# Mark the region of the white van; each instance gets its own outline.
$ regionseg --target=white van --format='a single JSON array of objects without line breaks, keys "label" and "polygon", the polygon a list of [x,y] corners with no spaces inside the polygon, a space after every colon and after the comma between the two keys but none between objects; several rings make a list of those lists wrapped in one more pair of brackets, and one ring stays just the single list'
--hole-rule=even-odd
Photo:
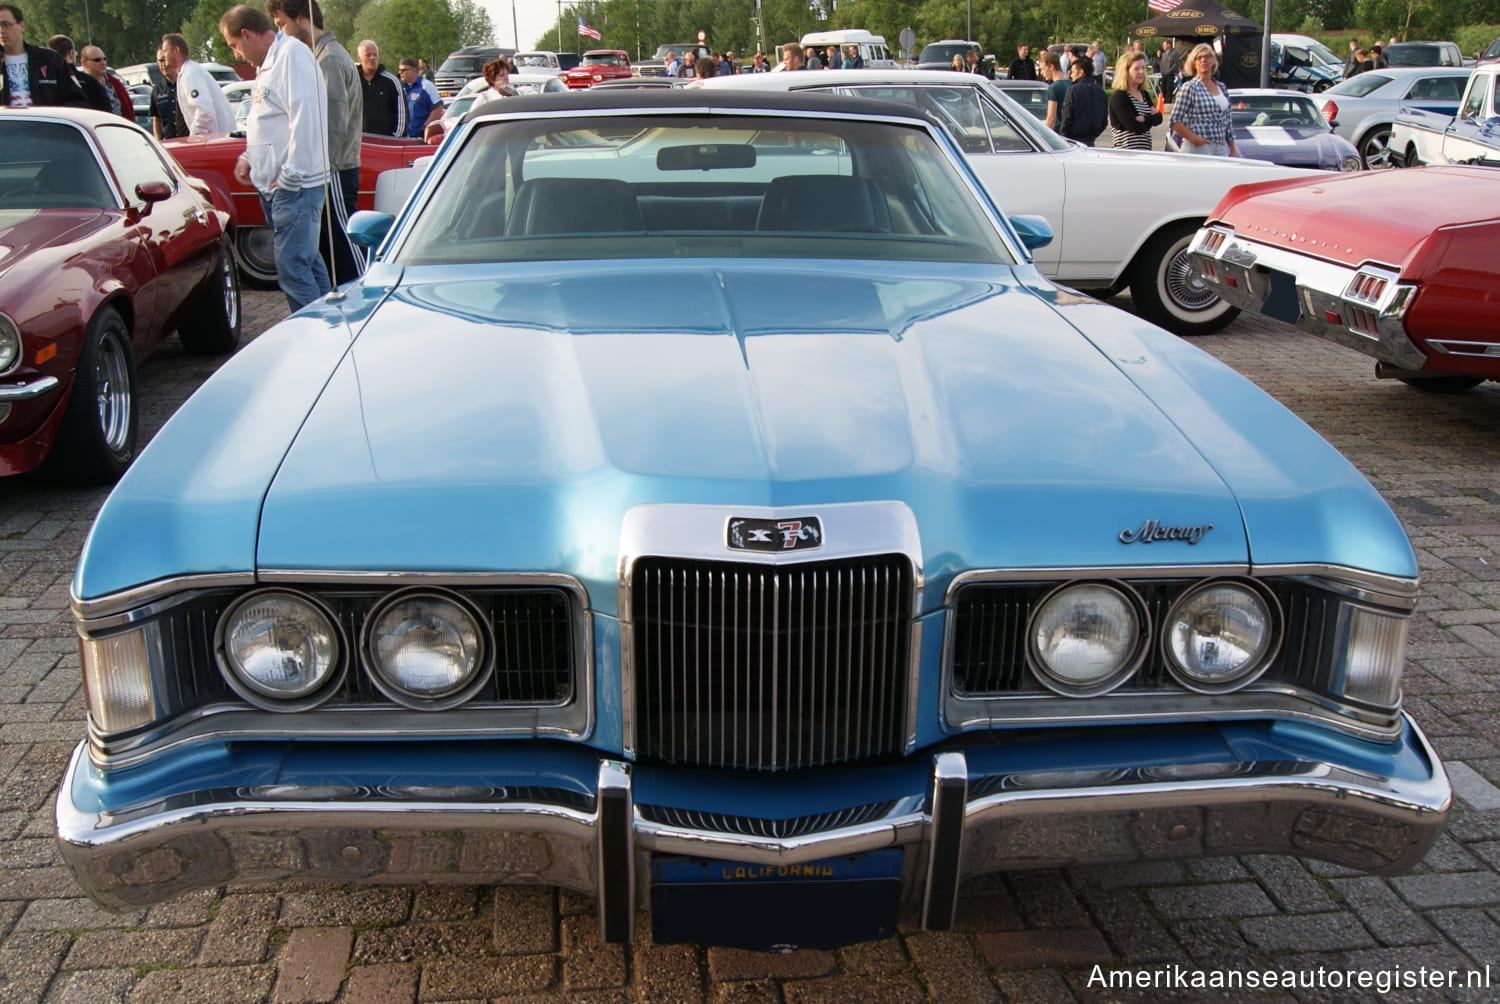
[{"label": "white van", "polygon": [[872,34],[862,29],[847,29],[808,33],[799,40],[804,48],[811,46],[819,51],[820,58],[828,45],[837,46],[842,53],[848,45],[857,45],[865,68],[876,69],[896,69],[896,63],[889,55],[884,37]]}]

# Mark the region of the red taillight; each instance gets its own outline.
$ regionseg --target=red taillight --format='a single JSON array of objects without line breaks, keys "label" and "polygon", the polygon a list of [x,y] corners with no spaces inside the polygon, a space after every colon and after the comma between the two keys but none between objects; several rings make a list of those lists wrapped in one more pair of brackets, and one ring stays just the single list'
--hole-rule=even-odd
[{"label": "red taillight", "polygon": [[1338,109],[1336,102],[1329,100],[1322,103],[1322,111],[1325,117],[1330,123],[1337,117]]}]

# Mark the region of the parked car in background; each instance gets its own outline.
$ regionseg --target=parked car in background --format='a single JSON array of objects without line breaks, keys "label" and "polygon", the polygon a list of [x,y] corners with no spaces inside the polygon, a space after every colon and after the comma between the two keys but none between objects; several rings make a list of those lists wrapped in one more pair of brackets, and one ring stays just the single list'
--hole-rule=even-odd
[{"label": "parked car in background", "polygon": [[1391,143],[1392,159],[1403,166],[1415,167],[1427,164],[1476,164],[1484,166],[1500,166],[1500,62],[1474,68],[1454,114],[1450,115],[1426,110],[1415,106],[1403,106],[1397,117]]},{"label": "parked car in background", "polygon": [[1086,147],[1061,138],[1011,99],[999,85],[975,74],[906,70],[850,70],[833,73],[773,73],[710,78],[695,86],[712,89],[835,90],[839,93],[905,103],[939,119],[959,142],[991,195],[1007,212],[1046,217],[1055,240],[1033,252],[1044,273],[1075,288],[1111,295],[1128,286],[1135,304],[1148,318],[1181,335],[1217,331],[1232,320],[1237,311],[1197,279],[1187,257],[1188,246],[1206,214],[1233,184],[1282,177],[1294,169],[1242,158],[1191,158],[1172,153]]},{"label": "parked car in background", "polygon": [[1479,54],[1477,61],[1478,65],[1485,65],[1500,62],[1500,38],[1496,38],[1483,52]]},{"label": "parked car in background", "polygon": [[1271,87],[1295,89],[1306,92],[1323,92],[1338,83],[1343,78],[1344,62],[1320,42],[1308,36],[1297,34],[1272,33],[1270,44],[1270,66],[1268,76]]},{"label": "parked car in background", "polygon": [[150,95],[149,88],[145,94],[132,93],[132,105],[134,122],[148,133],[152,133],[152,119]]},{"label": "parked car in background", "polygon": [[1357,171],[1363,168],[1362,158],[1351,142],[1335,133],[1311,97],[1297,91],[1269,89],[1247,88],[1234,90],[1230,96],[1232,122],[1238,156],[1295,167],[1329,171]]},{"label": "parked car in background", "polygon": [[564,79],[567,86],[572,89],[583,89],[604,80],[627,79],[632,75],[629,55],[622,50],[601,50],[586,50],[578,66],[566,72]]},{"label": "parked car in background", "polygon": [[[459,94],[445,102],[443,116],[428,125],[424,134],[424,142],[436,145],[475,104],[490,99],[485,95],[489,88],[484,79],[480,78],[466,86]],[[547,93],[566,93],[570,90],[558,74],[543,69],[539,71],[513,73],[509,75],[509,85],[520,95]]]},{"label": "parked car in background", "polygon": [[210,76],[222,85],[233,84],[241,82],[248,78],[243,78],[233,67],[214,62],[200,64],[209,72]]},{"label": "parked car in background", "polygon": [[1459,67],[1466,64],[1457,43],[1445,41],[1405,41],[1391,44],[1383,50],[1390,67]]},{"label": "parked car in background", "polygon": [[830,95],[681,90],[512,98],[471,114],[442,148],[399,218],[357,216],[351,229],[382,255],[365,278],[264,332],[208,380],[163,428],[97,516],[72,583],[89,728],[56,790],[58,853],[90,897],[132,911],[205,887],[285,889],[287,879],[327,883],[545,884],[592,896],[600,941],[629,944],[644,916],[653,942],[821,950],[894,935],[905,904],[913,928],[951,928],[959,897],[982,873],[1288,852],[1378,873],[1401,873],[1423,857],[1448,813],[1452,793],[1437,755],[1401,706],[1401,672],[1418,586],[1418,563],[1398,518],[1364,477],[1302,421],[1231,368],[1143,320],[1050,283],[1027,258],[1048,239],[1045,221],[1001,216],[950,135],[912,106]]},{"label": "parked car in background", "polygon": [[680,61],[688,51],[694,51],[695,59],[709,57],[710,51],[706,44],[690,42],[686,43],[665,43],[658,46],[651,58],[634,64],[632,68],[634,75],[645,78],[660,77],[665,76],[666,60],[668,55],[673,53]]},{"label": "parked car in background", "polygon": [[244,132],[246,128],[251,104],[249,99],[254,86],[254,81],[237,81],[233,83],[227,83],[223,85],[223,91],[235,115],[235,132]]},{"label": "parked car in background", "polygon": [[978,42],[954,39],[946,39],[926,44],[918,55],[916,68],[926,70],[951,70],[953,57],[957,55],[967,60],[967,54],[971,51],[982,55],[982,47]]},{"label": "parked car in background", "polygon": [[135,458],[138,431],[137,362],[175,331],[187,352],[221,354],[234,350],[240,338],[240,300],[229,236],[234,216],[226,198],[216,200],[208,185],[187,176],[150,136],[115,114],[45,107],[9,110],[0,120],[0,354],[0,475],[18,474],[44,465],[62,480],[91,484],[113,482]]},{"label": "parked car in background", "polygon": [[1500,272],[1494,268],[1495,249],[1500,246],[1500,171],[1470,167],[1431,167],[1420,170],[1346,175],[1315,182],[1264,183],[1235,189],[1217,206],[1192,247],[1196,267],[1218,293],[1244,309],[1257,311],[1376,358],[1376,376],[1396,378],[1422,390],[1463,391],[1487,379],[1500,379],[1500,327],[1495,323],[1500,296]]},{"label": "parked car in background", "polygon": [[1041,81],[1025,80],[1012,80],[1002,77],[992,82],[993,86],[1002,91],[1041,122],[1045,122],[1047,111],[1047,84]]},{"label": "parked car in background", "polygon": [[[244,149],[246,140],[242,133],[227,135],[206,135],[166,140],[164,146],[190,174],[205,178],[229,194],[234,204],[237,224],[233,236],[237,262],[244,282],[256,288],[270,289],[276,286],[276,273],[271,234],[257,193],[251,186],[237,182],[233,173],[234,163]],[[417,158],[432,154],[436,147],[420,140],[362,134],[358,207],[372,207],[376,179],[381,172],[392,168],[410,166]]]},{"label": "parked car in background", "polygon": [[564,69],[557,52],[545,50],[518,52],[510,58],[518,72],[533,72],[550,70],[561,75]]},{"label": "parked car in background", "polygon": [[[884,37],[865,30],[855,28],[812,32],[803,35],[798,42],[805,48],[811,46],[822,56],[827,46],[834,45],[841,53],[850,45],[856,46],[865,68],[874,69],[894,69],[897,65],[890,55]],[[772,59],[773,66],[777,60]]]},{"label": "parked car in background", "polygon": [[1391,135],[1400,107],[1413,107],[1449,115],[1455,112],[1470,70],[1466,68],[1428,68],[1403,67],[1368,71],[1337,84],[1317,99],[1321,111],[1337,133],[1354,144],[1368,169],[1383,169],[1395,166],[1391,159]]},{"label": "parked car in background", "polygon": [[500,56],[512,56],[516,49],[491,46],[466,46],[451,52],[434,73],[434,83],[441,97],[445,99],[454,96],[470,81],[482,77],[482,69],[485,64]]}]

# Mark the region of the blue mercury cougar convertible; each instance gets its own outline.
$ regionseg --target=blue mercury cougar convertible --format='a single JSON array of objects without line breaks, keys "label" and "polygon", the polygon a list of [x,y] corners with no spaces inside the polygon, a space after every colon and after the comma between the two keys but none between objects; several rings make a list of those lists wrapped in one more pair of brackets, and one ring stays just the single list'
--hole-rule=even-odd
[{"label": "blue mercury cougar convertible", "polygon": [[101,510],[73,583],[90,719],[57,798],[57,839],[80,884],[102,904],[126,908],[232,880],[558,885],[594,896],[603,937],[621,942],[646,906],[657,942],[828,947],[892,933],[902,908],[931,930],[949,926],[964,881],[997,870],[1258,852],[1294,853],[1388,874],[1418,862],[1445,818],[1451,793],[1440,762],[1401,706],[1401,673],[1418,569],[1403,528],[1374,489],[1328,444],[1246,380],[1162,329],[1048,282],[1028,258],[1050,235],[1040,220],[1002,218],[946,133],[905,106],[820,94],[690,91],[513,98],[466,115],[395,220],[366,213],[353,228],[382,251],[364,279],[312,305],[243,348],[156,436]]}]

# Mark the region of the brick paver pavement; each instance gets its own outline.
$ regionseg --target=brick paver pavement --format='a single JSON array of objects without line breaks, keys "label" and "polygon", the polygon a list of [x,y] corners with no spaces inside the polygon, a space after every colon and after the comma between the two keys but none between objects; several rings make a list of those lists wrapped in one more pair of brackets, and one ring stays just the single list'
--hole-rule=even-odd
[{"label": "brick paver pavement", "polygon": [[[591,900],[571,893],[533,889],[229,887],[115,915],[82,899],[53,847],[51,803],[66,757],[85,730],[77,645],[66,606],[71,569],[103,491],[62,489],[30,475],[0,485],[0,1002],[385,1002],[507,1000],[785,1002],[1140,1001],[1261,998],[1283,1001],[1377,1000],[1377,990],[1330,986],[1218,993],[1188,989],[1111,990],[1089,980],[1098,972],[1214,967],[1308,974],[1324,970],[1467,969],[1500,966],[1500,789],[1500,748],[1495,693],[1500,687],[1500,385],[1443,397],[1376,380],[1367,359],[1270,321],[1243,317],[1224,332],[1196,343],[1256,381],[1342,449],[1388,498],[1410,531],[1421,559],[1424,593],[1412,630],[1405,686],[1408,706],[1452,768],[1459,798],[1445,835],[1414,874],[1386,880],[1319,863],[1271,855],[991,876],[967,886],[955,932],[902,934],[834,952],[804,951],[782,956],[694,946],[602,945],[597,940]],[[141,366],[144,430],[149,435],[216,364],[182,355],[173,342]],[[285,312],[280,293],[248,293],[244,304],[252,332]],[[1393,990],[1392,1000],[1500,999],[1500,989],[1453,992],[1429,988]]]}]

